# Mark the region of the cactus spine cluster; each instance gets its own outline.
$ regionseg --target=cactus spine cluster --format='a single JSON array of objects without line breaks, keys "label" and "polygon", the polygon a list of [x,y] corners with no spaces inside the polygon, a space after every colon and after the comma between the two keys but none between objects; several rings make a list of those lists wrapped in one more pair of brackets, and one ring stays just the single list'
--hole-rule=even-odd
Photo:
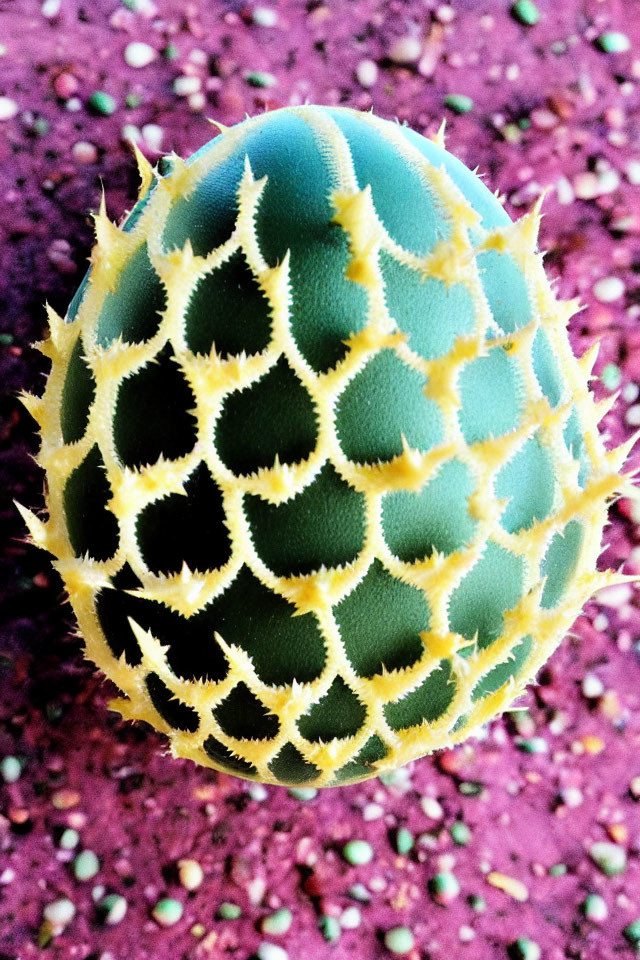
[{"label": "cactus spine cluster", "polygon": [[40,463],[47,473],[47,521],[22,508],[33,542],[54,554],[90,657],[123,692],[114,705],[126,718],[146,720],[169,737],[172,754],[246,777],[272,783],[330,785],[360,780],[462,740],[509,705],[535,676],[593,592],[624,577],[595,570],[609,502],[631,483],[621,470],[631,444],[606,452],[596,426],[608,407],[594,403],[587,386],[596,351],[574,358],[565,329],[578,304],[555,299],[536,248],[539,208],[514,224],[482,182],[444,149],[401,126],[348,110],[305,106],[271,112],[225,130],[186,162],[174,155],[156,170],[137,152],[142,185],[139,201],[120,230],[100,206],[90,270],[64,320],[49,311],[50,338],[39,346],[52,363],[44,397],[23,396],[41,429]]}]

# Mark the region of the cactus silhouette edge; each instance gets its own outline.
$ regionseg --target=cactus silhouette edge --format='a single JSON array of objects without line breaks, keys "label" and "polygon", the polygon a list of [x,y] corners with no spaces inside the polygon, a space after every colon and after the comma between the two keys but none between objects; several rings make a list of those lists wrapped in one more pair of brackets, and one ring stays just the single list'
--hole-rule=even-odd
[{"label": "cactus silhouette edge", "polygon": [[21,396],[40,428],[48,520],[18,505],[34,543],[50,552],[64,583],[90,658],[122,692],[113,705],[127,719],[143,719],[168,736],[172,754],[243,777],[279,784],[337,785],[365,779],[462,740],[511,704],[549,658],[589,597],[605,585],[637,578],[595,568],[610,500],[634,488],[622,468],[636,437],[607,451],[597,429],[612,400],[595,403],[587,386],[598,348],[575,359],[565,329],[579,304],[555,298],[536,248],[540,206],[514,223],[478,177],[445,150],[442,134],[431,141],[400,125],[345,108],[286,107],[227,128],[185,162],[173,154],[153,169],[137,149],[141,195],[120,229],[109,220],[102,200],[89,270],[63,320],[48,308],[50,337],[38,346],[52,363],[43,397]]}]

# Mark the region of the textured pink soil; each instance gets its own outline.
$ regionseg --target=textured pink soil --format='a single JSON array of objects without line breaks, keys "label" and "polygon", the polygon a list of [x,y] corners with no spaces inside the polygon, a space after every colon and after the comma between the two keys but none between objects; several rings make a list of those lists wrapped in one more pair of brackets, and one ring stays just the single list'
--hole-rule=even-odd
[{"label": "textured pink soil", "polygon": [[[153,161],[161,150],[189,154],[210,137],[207,115],[230,124],[258,110],[299,102],[342,103],[400,119],[429,133],[447,116],[449,148],[505,194],[510,212],[520,214],[548,186],[541,240],[562,296],[579,295],[588,308],[571,321],[576,353],[601,340],[594,390],[606,397],[620,380],[623,392],[604,426],[618,442],[640,422],[638,398],[640,375],[640,18],[635,0],[539,2],[540,22],[531,28],[517,24],[506,2],[286,2],[259,7],[211,0],[137,0],[137,12],[112,0],[41,2],[15,0],[0,7],[0,159],[0,383],[6,386],[0,425],[0,516],[8,535],[0,569],[0,758],[17,757],[23,768],[15,783],[0,783],[0,957],[121,960],[221,958],[285,960],[263,944],[280,944],[290,960],[389,957],[384,932],[405,925],[415,936],[410,959],[523,957],[512,944],[521,936],[537,942],[544,960],[605,960],[637,954],[622,932],[640,910],[640,736],[640,609],[631,585],[589,604],[522,704],[525,712],[492,725],[485,738],[411,765],[390,781],[330,790],[303,801],[282,788],[260,788],[171,759],[153,730],[120,722],[106,707],[111,691],[83,660],[68,607],[46,557],[21,542],[26,533],[10,499],[41,507],[42,475],[28,455],[36,450],[32,421],[14,398],[19,387],[40,391],[45,361],[27,345],[43,335],[45,299],[63,313],[84,271],[91,241],[87,213],[98,205],[101,181],[114,219],[134,202],[136,174],[122,140],[125,123],[145,132],[143,147]],[[623,500],[614,509],[601,564],[640,573],[640,509]],[[43,947],[43,908],[64,895],[76,905],[74,919]],[[588,856],[593,843],[605,839],[627,852],[625,872],[609,877]],[[439,870],[455,873],[461,893],[445,906],[433,902],[428,883]],[[95,905],[105,891],[124,895],[128,912],[117,925],[102,924]],[[177,882],[176,861],[195,858],[205,871],[201,888],[190,894]],[[127,66],[122,52],[134,40],[168,52],[141,69]],[[185,904],[181,921],[162,928],[150,913],[163,895]],[[101,868],[92,880],[76,880],[70,861],[81,848],[96,852]],[[349,866],[340,850],[352,838],[369,840],[375,856],[366,866]],[[360,908],[360,925],[329,943],[322,934],[350,905]],[[413,34],[423,42],[419,62],[399,67],[393,40]],[[284,935],[262,933],[261,920],[281,905],[291,910],[294,922]],[[630,52],[600,53],[594,40],[607,28],[627,33]],[[590,892],[603,896],[609,915],[599,923],[585,918],[581,905]],[[622,280],[622,296],[599,303],[592,287],[605,276]],[[107,116],[91,111],[87,99],[97,90],[113,95],[115,111]],[[470,95],[474,109],[458,116],[443,105],[446,93]],[[520,881],[519,900],[488,882],[492,870]],[[355,73],[364,59],[377,63],[377,80],[366,90]],[[396,830],[408,827],[416,843],[405,857],[396,853]],[[459,818],[471,829],[467,846],[455,845],[448,829]],[[65,826],[80,834],[75,853],[58,847]],[[599,697],[586,697],[581,684],[592,673],[603,683]],[[241,919],[216,919],[222,901],[242,907]],[[246,78],[251,70],[271,73],[273,85],[255,88]],[[191,98],[175,93],[174,79],[193,77]],[[367,888],[369,903],[358,903],[348,892],[355,882]],[[482,913],[468,902],[473,894],[487,901]]]}]

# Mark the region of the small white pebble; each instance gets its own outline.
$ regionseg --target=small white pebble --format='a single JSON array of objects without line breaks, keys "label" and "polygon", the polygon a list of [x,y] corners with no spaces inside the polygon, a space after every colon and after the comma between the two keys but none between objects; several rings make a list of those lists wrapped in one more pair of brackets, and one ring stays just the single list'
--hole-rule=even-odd
[{"label": "small white pebble", "polygon": [[600,632],[605,631],[609,625],[609,621],[607,617],[604,613],[600,613],[595,616],[593,623],[594,629]]},{"label": "small white pebble", "polygon": [[185,858],[178,861],[178,872],[180,884],[189,891],[197,890],[202,883],[204,878],[204,874],[201,866],[196,860],[189,858]]},{"label": "small white pebble", "polygon": [[558,203],[562,205],[569,205],[574,201],[575,197],[573,188],[569,180],[564,175],[559,177],[556,183],[556,190]]},{"label": "small white pebble", "polygon": [[599,193],[602,195],[612,193],[616,191],[620,184],[620,175],[615,169],[608,169],[598,174]]},{"label": "small white pebble", "polygon": [[391,44],[388,51],[388,56],[391,62],[399,65],[412,64],[419,60],[422,50],[422,45],[420,39],[415,36],[407,36],[394,39]]},{"label": "small white pebble", "polygon": [[199,48],[194,48],[189,54],[188,58],[189,62],[197,65],[203,67],[207,65],[208,61],[208,57],[207,52]]},{"label": "small white pebble", "polygon": [[575,809],[581,805],[584,799],[582,791],[577,787],[568,787],[562,790],[560,795],[563,803],[569,808]]},{"label": "small white pebble", "polygon": [[640,404],[635,404],[627,409],[625,416],[625,421],[627,425],[635,427],[640,426]]},{"label": "small white pebble", "polygon": [[88,141],[77,141],[72,148],[72,153],[73,159],[78,163],[83,164],[92,164],[98,159],[98,151],[96,146],[92,143]]},{"label": "small white pebble", "polygon": [[280,946],[267,942],[262,942],[259,946],[256,954],[259,960],[288,960],[288,953]]},{"label": "small white pebble", "polygon": [[559,121],[557,114],[550,110],[545,108],[538,108],[531,111],[530,118],[532,125],[538,129],[547,131],[552,129],[558,125]]},{"label": "small white pebble", "polygon": [[625,171],[626,177],[629,183],[633,185],[640,185],[640,159],[630,159],[627,164]]},{"label": "small white pebble", "polygon": [[14,100],[5,96],[0,96],[0,121],[11,119],[16,116],[19,110],[19,104]]},{"label": "small white pebble", "polygon": [[597,174],[587,171],[578,174],[574,177],[572,183],[575,195],[578,199],[587,200],[593,199],[599,195],[599,187]]},{"label": "small white pebble", "polygon": [[44,908],[43,913],[44,919],[50,923],[54,930],[60,930],[69,924],[75,915],[76,910],[74,904],[67,898],[63,897],[48,904]]},{"label": "small white pebble", "polygon": [[640,387],[635,381],[631,381],[625,385],[622,391],[622,399],[629,404],[634,403],[640,394]]},{"label": "small white pebble", "polygon": [[384,814],[384,808],[378,804],[374,803],[367,803],[363,809],[363,819],[368,822],[380,819]]},{"label": "small white pebble", "polygon": [[198,92],[190,95],[187,99],[189,107],[192,112],[201,112],[204,108],[206,104],[206,98],[203,92]]},{"label": "small white pebble", "polygon": [[609,586],[602,589],[596,593],[595,597],[598,603],[604,606],[618,609],[628,604],[634,594],[631,585],[626,583]]},{"label": "small white pebble", "polygon": [[595,283],[593,287],[593,293],[595,298],[602,303],[612,303],[622,297],[625,291],[625,287],[621,278],[615,276],[603,277]]},{"label": "small white pebble", "polygon": [[146,66],[153,62],[157,56],[157,51],[147,43],[141,42],[131,42],[126,47],[124,53],[124,59],[128,66],[138,69]]},{"label": "small white pebble", "polygon": [[597,699],[603,695],[605,689],[604,685],[599,677],[592,673],[587,673],[583,679],[581,689],[583,696],[587,699]]},{"label": "small white pebble", "polygon": [[121,139],[126,142],[130,142],[139,143],[142,139],[142,134],[139,128],[133,124],[124,124],[121,130]]},{"label": "small white pebble", "polygon": [[435,10],[435,17],[440,23],[447,24],[451,23],[455,19],[456,13],[453,7],[442,4]]},{"label": "small white pebble", "polygon": [[192,94],[197,93],[201,90],[202,84],[201,78],[197,76],[187,76],[183,75],[178,77],[174,80],[173,87],[174,93],[179,96],[184,97],[190,96]]},{"label": "small white pebble", "polygon": [[364,59],[358,63],[356,70],[356,77],[358,82],[363,88],[368,89],[374,86],[378,78],[378,68],[376,62],[370,59]]},{"label": "small white pebble", "polygon": [[268,792],[264,785],[257,783],[253,783],[246,789],[252,800],[258,802],[262,802],[266,800],[268,796]]},{"label": "small white pebble", "polygon": [[387,887],[387,883],[384,877],[378,876],[373,876],[368,882],[368,886],[371,891],[375,893],[382,893]]},{"label": "small white pebble", "polygon": [[340,916],[339,921],[341,928],[350,930],[358,928],[361,922],[361,913],[358,907],[354,906],[350,906],[345,909]]},{"label": "small white pebble", "polygon": [[560,735],[566,729],[568,721],[566,714],[561,711],[556,711],[549,723],[549,731],[555,736]]},{"label": "small white pebble", "polygon": [[475,938],[476,934],[472,927],[464,925],[459,928],[459,938],[462,943],[468,943],[472,942]]},{"label": "small white pebble", "polygon": [[276,26],[278,21],[278,16],[276,11],[268,7],[261,6],[254,9],[252,16],[253,22],[257,25],[262,27],[271,28]]},{"label": "small white pebble", "polygon": [[41,15],[48,19],[52,19],[56,17],[60,11],[61,7],[61,0],[44,0],[44,1],[41,7]]},{"label": "small white pebble", "polygon": [[266,889],[266,881],[263,876],[258,875],[247,883],[246,890],[249,900],[253,906],[257,906],[263,899]]},{"label": "small white pebble", "polygon": [[164,133],[163,128],[156,124],[150,123],[144,125],[141,130],[143,139],[150,150],[159,152],[161,149]]},{"label": "small white pebble", "polygon": [[79,112],[82,108],[82,102],[80,98],[76,97],[72,97],[66,101],[64,108],[69,112]]},{"label": "small white pebble", "polygon": [[425,796],[422,797],[420,802],[421,808],[424,814],[431,819],[437,820],[442,818],[445,815],[442,807],[438,800],[432,797]]}]

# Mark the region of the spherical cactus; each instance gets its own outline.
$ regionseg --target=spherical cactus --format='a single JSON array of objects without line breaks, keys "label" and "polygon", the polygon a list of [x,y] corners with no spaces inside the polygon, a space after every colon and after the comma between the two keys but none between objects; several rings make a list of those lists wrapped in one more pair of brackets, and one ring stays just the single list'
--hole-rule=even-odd
[{"label": "spherical cactus", "polygon": [[350,110],[305,106],[273,111],[224,130],[186,162],[173,155],[154,169],[138,154],[142,185],[140,199],[120,230],[99,210],[90,270],[63,320],[50,313],[51,337],[40,346],[53,363],[43,398],[23,397],[42,428],[39,461],[47,473],[47,522],[23,510],[34,541],[55,556],[90,657],[123,692],[115,704],[126,718],[143,719],[169,736],[172,754],[248,778],[283,784],[333,785],[363,779],[463,739],[510,704],[553,651],[590,594],[619,576],[595,571],[609,501],[631,481],[620,472],[629,446],[606,452],[596,427],[602,415],[586,386],[595,355],[573,358],[565,327],[577,304],[555,300],[536,248],[538,209],[513,224],[492,192],[443,147],[402,126]]}]

